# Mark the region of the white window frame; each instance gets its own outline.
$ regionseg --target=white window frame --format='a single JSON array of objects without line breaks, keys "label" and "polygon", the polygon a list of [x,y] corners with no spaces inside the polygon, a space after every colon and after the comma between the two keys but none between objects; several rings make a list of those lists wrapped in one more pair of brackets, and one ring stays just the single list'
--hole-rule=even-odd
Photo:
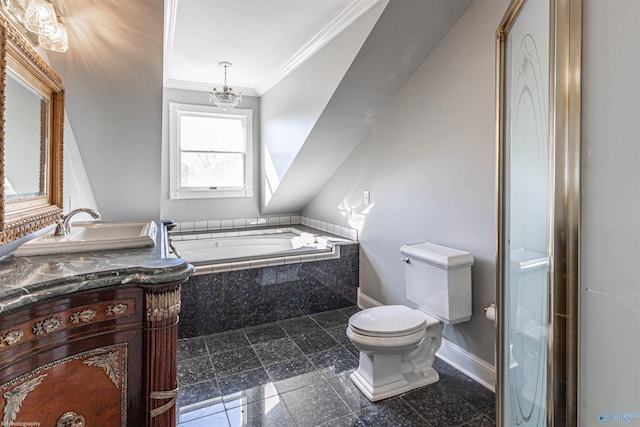
[{"label": "white window frame", "polygon": [[[170,152],[169,156],[170,164],[169,172],[170,186],[170,199],[230,198],[244,198],[253,197],[253,171],[254,167],[253,158],[253,111],[249,109],[233,109],[225,110],[212,106],[189,104],[171,103],[169,104],[170,112],[170,121],[169,126],[170,138]],[[213,117],[240,116],[245,136],[245,187],[241,188],[191,189],[185,189],[180,186],[181,157],[180,142],[180,118],[182,116],[208,116]]]}]

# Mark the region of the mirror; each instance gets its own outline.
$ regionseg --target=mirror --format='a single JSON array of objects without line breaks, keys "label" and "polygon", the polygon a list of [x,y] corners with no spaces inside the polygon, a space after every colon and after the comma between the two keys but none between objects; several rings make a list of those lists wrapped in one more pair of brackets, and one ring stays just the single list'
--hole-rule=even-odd
[{"label": "mirror", "polygon": [[64,89],[59,78],[35,51],[30,44],[4,16],[0,15],[2,49],[0,64],[0,148],[1,159],[0,166],[0,180],[4,183],[0,188],[0,245],[17,239],[54,223],[62,211],[62,169],[64,102]]},{"label": "mirror", "polygon": [[5,145],[5,174],[4,179],[5,191],[4,195],[5,201],[25,199],[46,195],[47,147],[47,125],[48,99],[37,92],[12,72],[8,70],[6,75],[5,96],[5,133],[4,137]]}]

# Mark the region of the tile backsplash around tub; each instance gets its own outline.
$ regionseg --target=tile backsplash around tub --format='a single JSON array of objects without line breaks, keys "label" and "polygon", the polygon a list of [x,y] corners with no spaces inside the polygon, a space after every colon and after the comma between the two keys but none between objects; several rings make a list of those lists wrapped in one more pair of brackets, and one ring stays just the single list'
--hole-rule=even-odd
[{"label": "tile backsplash around tub", "polygon": [[320,220],[298,215],[287,215],[283,216],[274,216],[255,218],[248,218],[217,220],[189,221],[181,222],[177,223],[177,227],[172,231],[175,233],[191,233],[195,232],[229,230],[258,229],[264,227],[271,227],[295,225],[301,224],[313,228],[345,238],[356,241],[358,240],[358,230]]},{"label": "tile backsplash around tub", "polygon": [[357,241],[359,240],[358,231],[357,229],[347,227],[303,216],[301,219],[301,224],[310,227],[345,238],[352,240]]},{"label": "tile backsplash around tub", "polygon": [[301,217],[298,215],[290,215],[288,216],[278,216],[254,218],[225,219],[221,220],[186,221],[177,223],[177,227],[172,231],[177,232],[217,231],[222,230],[239,229],[265,227],[270,227],[282,225],[301,224]]}]

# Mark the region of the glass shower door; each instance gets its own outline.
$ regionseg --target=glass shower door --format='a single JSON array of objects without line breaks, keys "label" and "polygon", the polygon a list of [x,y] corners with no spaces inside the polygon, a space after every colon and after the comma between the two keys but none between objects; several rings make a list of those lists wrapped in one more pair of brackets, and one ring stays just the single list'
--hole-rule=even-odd
[{"label": "glass shower door", "polygon": [[501,349],[502,376],[498,386],[502,387],[501,418],[505,426],[546,426],[547,366],[547,329],[549,181],[549,55],[550,5],[548,1],[528,0],[514,11],[502,45],[502,107],[503,121],[501,211],[502,218],[500,235],[502,288],[501,307],[503,339]]}]

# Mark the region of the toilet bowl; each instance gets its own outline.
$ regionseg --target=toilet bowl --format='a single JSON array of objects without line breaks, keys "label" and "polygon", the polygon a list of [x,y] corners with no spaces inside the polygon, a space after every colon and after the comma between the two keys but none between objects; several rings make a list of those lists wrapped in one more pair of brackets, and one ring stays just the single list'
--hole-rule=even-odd
[{"label": "toilet bowl", "polygon": [[421,386],[439,381],[439,375],[432,367],[434,356],[441,344],[442,322],[419,311],[400,305],[392,305],[371,308],[355,314],[350,318],[346,335],[360,352],[358,369],[351,375],[351,379],[369,400],[375,401],[400,394]]},{"label": "toilet bowl", "polygon": [[351,316],[346,332],[353,345],[359,350],[359,366],[351,376],[352,381],[369,400],[376,401],[403,393],[439,381],[439,375],[432,367],[436,353],[441,344],[443,323],[452,324],[467,321],[471,315],[471,276],[470,269],[474,259],[469,253],[429,243],[411,245],[404,245],[401,250],[405,264],[405,287],[407,299],[417,304],[419,309],[413,309],[403,305],[391,305],[368,308]]}]

